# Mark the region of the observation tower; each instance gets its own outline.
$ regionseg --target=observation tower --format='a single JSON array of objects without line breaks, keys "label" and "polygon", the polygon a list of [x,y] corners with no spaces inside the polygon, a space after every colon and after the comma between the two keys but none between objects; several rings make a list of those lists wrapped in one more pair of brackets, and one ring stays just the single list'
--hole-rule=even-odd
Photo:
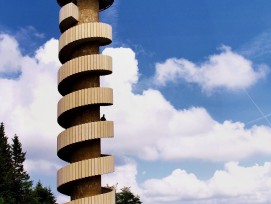
[{"label": "observation tower", "polygon": [[101,187],[101,175],[114,172],[114,160],[113,156],[101,154],[101,138],[112,138],[114,134],[114,126],[112,121],[101,121],[100,106],[113,105],[113,90],[110,88],[100,87],[100,76],[107,75],[112,73],[112,60],[110,56],[103,55],[99,54],[99,47],[110,44],[112,40],[112,29],[110,25],[99,22],[99,12],[108,8],[113,4],[114,0],[56,0],[61,7],[59,18],[59,27],[62,34],[59,40],[59,59],[62,65],[58,73],[58,87],[59,93],[63,96],[58,103],[58,122],[65,130],[58,135],[57,148],[57,153],[60,158],[70,164],[60,169],[57,175],[57,188],[60,193],[70,196],[71,200],[68,204],[115,204],[115,191],[110,189]]}]

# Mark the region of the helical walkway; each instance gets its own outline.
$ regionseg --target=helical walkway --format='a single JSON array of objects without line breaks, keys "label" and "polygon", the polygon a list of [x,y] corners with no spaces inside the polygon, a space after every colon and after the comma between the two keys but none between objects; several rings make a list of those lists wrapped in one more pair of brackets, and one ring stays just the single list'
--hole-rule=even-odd
[{"label": "helical walkway", "polygon": [[[93,22],[79,23],[80,11],[77,5],[77,1],[57,0],[61,8],[59,18],[59,26],[62,34],[59,40],[59,59],[62,65],[58,73],[58,90],[63,97],[58,103],[58,122],[65,130],[58,135],[57,148],[57,153],[60,158],[70,164],[62,168],[58,171],[57,180],[58,191],[71,197],[69,204],[115,204],[115,191],[108,188],[101,188],[101,175],[110,173],[114,171],[114,159],[112,155],[101,155],[100,138],[112,138],[114,134],[114,125],[112,121],[100,121],[100,106],[107,106],[113,104],[113,89],[99,86],[99,77],[103,75],[107,75],[112,73],[112,60],[110,56],[103,55],[88,50],[87,46],[95,50],[95,45],[100,46],[111,44],[112,38],[112,29],[110,25],[98,22]],[[99,0],[99,10],[104,10],[114,2],[111,0]]]}]

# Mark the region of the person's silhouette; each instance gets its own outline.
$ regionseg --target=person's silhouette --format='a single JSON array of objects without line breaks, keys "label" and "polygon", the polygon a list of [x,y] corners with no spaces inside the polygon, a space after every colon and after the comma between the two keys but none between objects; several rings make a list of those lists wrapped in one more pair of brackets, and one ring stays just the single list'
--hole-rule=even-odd
[{"label": "person's silhouette", "polygon": [[101,116],[101,121],[106,121],[105,114],[103,114],[102,118]]}]

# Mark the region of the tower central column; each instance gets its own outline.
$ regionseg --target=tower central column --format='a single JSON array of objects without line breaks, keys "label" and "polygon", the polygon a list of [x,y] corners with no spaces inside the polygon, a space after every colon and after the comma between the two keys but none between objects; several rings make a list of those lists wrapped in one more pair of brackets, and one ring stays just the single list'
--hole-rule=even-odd
[{"label": "tower central column", "polygon": [[79,24],[82,23],[99,22],[99,0],[77,0],[77,5],[79,9],[80,16],[79,19]]}]

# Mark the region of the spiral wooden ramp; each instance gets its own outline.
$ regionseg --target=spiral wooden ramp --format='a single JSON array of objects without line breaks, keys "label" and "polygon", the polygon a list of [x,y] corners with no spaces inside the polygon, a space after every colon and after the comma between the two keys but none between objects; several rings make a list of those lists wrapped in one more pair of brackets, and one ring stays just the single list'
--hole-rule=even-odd
[{"label": "spiral wooden ramp", "polygon": [[70,196],[71,200],[68,204],[115,204],[115,191],[111,189],[101,187],[101,175],[110,173],[114,171],[114,160],[113,156],[101,154],[101,138],[112,138],[114,134],[114,125],[112,121],[100,121],[100,106],[107,106],[113,104],[113,90],[110,88],[100,87],[100,76],[107,75],[112,73],[112,60],[110,56],[103,55],[99,54],[99,46],[109,45],[112,40],[112,29],[110,25],[99,22],[99,11],[105,10],[113,4],[113,0],[56,0],[61,7],[59,18],[59,27],[62,34],[59,40],[59,59],[62,65],[58,73],[58,90],[63,97],[58,103],[58,122],[65,130],[59,134],[57,144],[57,153],[60,158],[70,164],[62,168],[58,171],[57,180],[58,191],[63,194]]}]

